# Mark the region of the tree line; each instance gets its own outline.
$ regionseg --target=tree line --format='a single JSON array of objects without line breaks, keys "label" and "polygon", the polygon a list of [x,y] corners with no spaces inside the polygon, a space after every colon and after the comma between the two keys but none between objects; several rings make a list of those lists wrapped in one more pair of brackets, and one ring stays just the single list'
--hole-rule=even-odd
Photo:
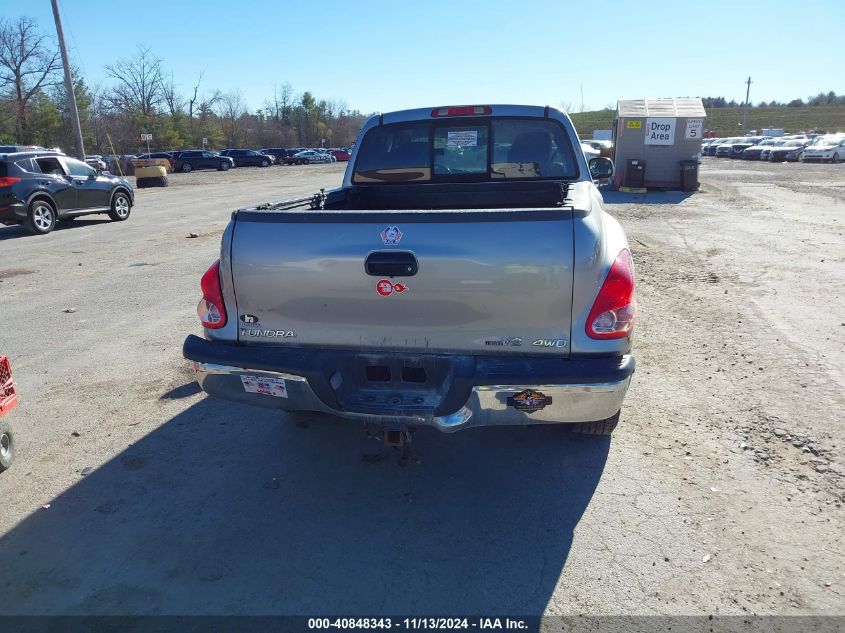
[{"label": "tree line", "polygon": [[[788,102],[780,102],[775,100],[769,101],[761,101],[757,104],[749,103],[749,107],[769,108],[770,107],[805,107],[809,106],[813,107],[822,106],[845,105],[845,95],[837,95],[833,90],[826,93],[821,92],[814,96],[810,96],[806,100],[799,98],[794,99]],[[744,102],[738,102],[733,99],[729,101],[722,97],[705,97],[701,99],[705,108],[732,108],[744,106]]]},{"label": "tree line", "polygon": [[[352,143],[367,116],[342,102],[318,99],[310,92],[297,93],[289,83],[277,84],[259,109],[250,112],[239,90],[225,92],[204,84],[201,72],[187,91],[181,92],[160,58],[149,47],[139,46],[133,55],[120,59],[105,67],[108,83],[92,86],[74,69],[74,89],[86,153],[129,154],[147,150],[140,140],[140,133],[152,133],[151,149],[178,149],[202,146],[205,138],[209,149],[228,147],[269,147],[312,146],[343,147]],[[57,42],[40,30],[34,19],[24,16],[16,20],[0,19],[0,143],[32,144],[69,150],[75,146]]]}]

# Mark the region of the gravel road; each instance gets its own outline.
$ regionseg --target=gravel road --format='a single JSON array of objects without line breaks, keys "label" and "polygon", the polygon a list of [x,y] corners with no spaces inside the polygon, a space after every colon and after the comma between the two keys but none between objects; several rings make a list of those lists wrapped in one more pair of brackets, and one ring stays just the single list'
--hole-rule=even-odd
[{"label": "gravel road", "polygon": [[186,333],[200,333],[195,313],[200,275],[213,260],[230,212],[238,206],[305,194],[340,183],[343,164],[174,174],[169,188],[140,190],[128,222],[79,219],[46,236],[29,236],[17,227],[0,228],[0,352],[10,355],[23,402],[8,418],[17,433],[17,463],[0,477],[0,614],[736,614],[843,614],[843,502],[845,498],[842,415],[845,408],[845,166],[753,163],[704,158],[700,193],[605,194],[609,209],[628,231],[637,268],[640,318],[635,341],[638,369],[613,440],[578,439],[556,428],[479,429],[446,436],[425,428],[415,435],[422,464],[402,469],[391,452],[346,421],[318,419],[300,427],[273,412],[208,399],[196,389],[180,348]]}]

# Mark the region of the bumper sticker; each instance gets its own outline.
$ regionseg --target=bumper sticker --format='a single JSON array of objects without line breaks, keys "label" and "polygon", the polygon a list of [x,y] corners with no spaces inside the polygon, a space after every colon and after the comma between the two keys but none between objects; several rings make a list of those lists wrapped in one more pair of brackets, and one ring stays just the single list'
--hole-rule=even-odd
[{"label": "bumper sticker", "polygon": [[552,398],[541,392],[530,389],[526,389],[507,399],[507,405],[512,406],[516,409],[528,413],[532,413],[543,409],[547,406],[552,404]]},{"label": "bumper sticker", "polygon": [[284,398],[288,398],[286,387],[285,380],[281,378],[241,375],[240,378],[246,392],[261,394]]},{"label": "bumper sticker", "polygon": [[376,290],[379,295],[383,297],[387,297],[394,293],[400,294],[408,290],[408,287],[400,282],[394,283],[387,279],[381,279],[376,284]]}]

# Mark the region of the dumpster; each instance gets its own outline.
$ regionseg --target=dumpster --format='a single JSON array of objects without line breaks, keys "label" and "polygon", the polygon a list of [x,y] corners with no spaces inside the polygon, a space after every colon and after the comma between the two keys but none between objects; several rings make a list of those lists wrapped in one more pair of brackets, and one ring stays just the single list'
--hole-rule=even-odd
[{"label": "dumpster", "polygon": [[684,160],[680,161],[681,179],[681,190],[685,192],[693,192],[697,190],[699,185],[698,178],[699,165],[697,159],[693,159],[689,160]]},{"label": "dumpster", "polygon": [[646,162],[638,159],[628,159],[626,162],[623,182],[623,186],[631,188],[643,188],[645,180],[645,172]]}]

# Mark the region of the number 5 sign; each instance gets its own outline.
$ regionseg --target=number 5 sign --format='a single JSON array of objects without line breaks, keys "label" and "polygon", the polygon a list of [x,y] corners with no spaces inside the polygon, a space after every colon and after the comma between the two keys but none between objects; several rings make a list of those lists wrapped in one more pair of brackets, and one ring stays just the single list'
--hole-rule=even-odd
[{"label": "number 5 sign", "polygon": [[685,139],[694,139],[692,140],[700,139],[703,125],[703,119],[698,118],[696,119],[688,119],[686,127]]}]

